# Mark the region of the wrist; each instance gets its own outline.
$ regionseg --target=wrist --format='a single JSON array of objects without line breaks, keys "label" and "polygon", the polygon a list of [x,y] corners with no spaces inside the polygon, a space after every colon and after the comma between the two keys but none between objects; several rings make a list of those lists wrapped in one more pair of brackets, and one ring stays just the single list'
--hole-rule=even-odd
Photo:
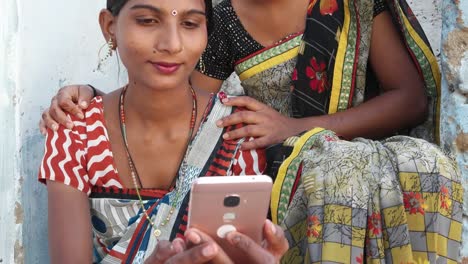
[{"label": "wrist", "polygon": [[289,117],[288,119],[287,126],[289,127],[289,131],[291,131],[287,134],[290,134],[289,137],[298,135],[305,131],[310,130],[307,123],[306,125],[303,119],[304,118],[295,118]]},{"label": "wrist", "polygon": [[295,134],[296,135],[297,135],[303,132],[309,131],[315,128],[321,128],[328,129],[328,126],[326,121],[326,117],[325,115],[323,116],[306,117],[302,118],[290,118],[292,119],[291,126],[293,130],[294,128]]}]

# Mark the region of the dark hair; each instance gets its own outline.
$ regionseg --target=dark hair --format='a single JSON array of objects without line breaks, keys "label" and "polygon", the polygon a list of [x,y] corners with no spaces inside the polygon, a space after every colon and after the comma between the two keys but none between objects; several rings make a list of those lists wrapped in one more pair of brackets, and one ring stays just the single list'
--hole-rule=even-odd
[{"label": "dark hair", "polygon": [[[126,4],[127,0],[107,0],[107,3],[106,8],[115,16],[119,15],[120,12],[124,5]],[[207,21],[207,26],[208,34],[209,36],[212,29],[213,18],[212,20],[213,15],[213,11],[212,0],[204,0],[205,4],[205,10]]]}]

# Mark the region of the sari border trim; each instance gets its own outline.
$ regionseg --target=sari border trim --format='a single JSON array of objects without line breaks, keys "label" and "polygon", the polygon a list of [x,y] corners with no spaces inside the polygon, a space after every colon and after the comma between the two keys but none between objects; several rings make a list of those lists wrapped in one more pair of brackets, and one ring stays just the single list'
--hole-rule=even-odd
[{"label": "sari border trim", "polygon": [[351,104],[353,96],[353,92],[355,87],[355,83],[358,59],[357,55],[359,50],[360,40],[359,41],[360,33],[360,19],[358,13],[358,9],[357,4],[355,0],[350,0],[347,5],[353,5],[349,9],[350,20],[349,29],[347,36],[347,43],[346,52],[344,60],[344,64],[353,65],[352,67],[343,66],[342,77],[342,81],[340,89],[340,93],[338,98],[337,107],[336,111],[343,111],[349,108]]},{"label": "sari border trim", "polygon": [[278,211],[281,198],[281,192],[286,176],[288,169],[292,162],[297,158],[308,141],[311,137],[326,130],[322,128],[314,128],[303,135],[295,142],[293,150],[291,154],[282,164],[279,169],[277,176],[273,185],[271,196],[271,204],[270,202],[272,222],[279,225],[279,220]]},{"label": "sari border trim", "polygon": [[290,36],[274,44],[263,48],[254,53],[251,54],[244,58],[240,59],[233,64],[238,65],[260,54],[266,51],[274,48],[284,44],[295,38],[303,35],[304,33],[305,32],[301,31]]},{"label": "sari border trim", "polygon": [[356,30],[355,44],[354,53],[354,61],[353,65],[352,78],[349,91],[347,97],[343,98],[343,99],[347,99],[347,106],[338,110],[345,110],[351,106],[352,104],[353,97],[356,84],[356,73],[359,67],[358,64],[359,56],[361,33],[360,17],[358,14],[358,8],[357,3],[358,2],[354,1],[354,6],[356,21],[356,26],[355,24]]},{"label": "sari border trim", "polygon": [[299,50],[302,37],[299,35],[282,44],[270,49],[260,53],[240,63],[235,66],[236,73],[238,74],[241,81],[242,81],[270,68],[289,60],[295,57],[299,54]]},{"label": "sari border trim", "polygon": [[299,52],[299,46],[296,47],[282,54],[278,55],[263,62],[239,74],[239,78],[242,82],[243,81],[257,74],[273,67],[293,58],[297,56]]},{"label": "sari border trim", "polygon": [[337,112],[342,86],[342,81],[343,77],[341,73],[342,73],[344,67],[345,55],[347,51],[348,39],[349,32],[350,28],[350,20],[349,1],[347,0],[343,0],[344,8],[344,14],[343,27],[340,34],[340,38],[336,56],[333,78],[332,89],[330,95],[330,100],[328,113],[332,114]]},{"label": "sari border trim", "polygon": [[[408,19],[405,15],[401,15],[402,18],[406,28],[409,34],[422,51],[428,61],[429,65],[430,65],[436,88],[439,86],[440,81],[441,77],[440,72],[436,69],[439,67],[434,67],[432,66],[438,65],[436,59],[434,55],[428,46],[414,29]],[[403,14],[403,11],[401,10],[401,6],[398,6],[399,12],[401,14]],[[436,91],[437,93],[440,91]],[[440,89],[435,89],[438,90]]]}]

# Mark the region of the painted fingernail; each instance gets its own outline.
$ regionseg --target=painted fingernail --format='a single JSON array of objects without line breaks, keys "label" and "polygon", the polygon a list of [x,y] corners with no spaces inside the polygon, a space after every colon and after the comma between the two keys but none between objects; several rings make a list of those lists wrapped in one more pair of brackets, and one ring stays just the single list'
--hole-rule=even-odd
[{"label": "painted fingernail", "polygon": [[67,128],[70,129],[73,127],[73,123],[71,122],[67,122],[66,125]]},{"label": "painted fingernail", "polygon": [[52,130],[56,131],[58,129],[58,125],[57,124],[53,124],[52,126]]},{"label": "painted fingernail", "polygon": [[226,98],[227,100],[227,94],[224,92],[222,91],[218,93],[219,100],[224,103],[225,101]]},{"label": "painted fingernail", "polygon": [[212,244],[205,246],[202,250],[202,254],[203,256],[208,257],[212,256],[216,253],[216,249],[215,249],[214,245],[210,245]]},{"label": "painted fingernail", "polygon": [[223,137],[222,135],[223,139],[229,139],[229,134],[225,133],[224,135],[223,133]]},{"label": "painted fingernail", "polygon": [[78,113],[77,116],[79,119],[83,119],[84,117],[84,115],[82,113]]},{"label": "painted fingernail", "polygon": [[220,127],[221,127],[223,122],[220,120],[219,119],[216,123],[217,126]]},{"label": "painted fingernail", "polygon": [[87,103],[84,101],[83,101],[80,103],[81,107],[86,108],[87,107]]}]

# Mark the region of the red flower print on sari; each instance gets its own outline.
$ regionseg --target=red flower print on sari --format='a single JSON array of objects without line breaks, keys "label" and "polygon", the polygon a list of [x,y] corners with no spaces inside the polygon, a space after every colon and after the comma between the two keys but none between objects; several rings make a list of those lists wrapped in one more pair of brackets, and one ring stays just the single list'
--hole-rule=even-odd
[{"label": "red flower print on sari", "polygon": [[292,74],[292,80],[294,81],[298,80],[298,72],[296,68],[295,68]]},{"label": "red flower print on sari", "polygon": [[321,93],[326,89],[328,84],[326,71],[326,66],[325,62],[316,63],[318,62],[314,56],[310,61],[310,65],[312,65],[306,68],[306,75],[311,79],[309,85],[312,90]]},{"label": "red flower print on sari", "polygon": [[320,5],[320,13],[323,15],[331,15],[338,10],[338,5],[337,0],[321,0]]},{"label": "red flower print on sari", "polygon": [[316,238],[320,236],[321,228],[319,220],[317,216],[313,215],[308,218],[308,225],[307,236],[312,236]]},{"label": "red flower print on sari", "polygon": [[373,213],[372,215],[368,217],[368,229],[373,235],[377,235],[381,234],[382,229],[381,226],[381,214],[379,213]]},{"label": "red flower print on sari", "polygon": [[423,215],[425,214],[425,210],[424,212],[425,207],[424,200],[421,193],[417,192],[418,193],[412,192],[408,192],[410,193],[404,193],[404,203],[405,209],[409,210],[410,214],[414,214],[419,213]]},{"label": "red flower print on sari", "polygon": [[356,257],[356,262],[362,264],[364,259],[363,255],[361,252],[360,256]]},{"label": "red flower print on sari", "polygon": [[449,209],[451,205],[451,201],[449,197],[449,191],[447,187],[446,186],[442,186],[440,192],[440,206],[442,209],[449,210]]},{"label": "red flower print on sari", "polygon": [[[320,0],[320,14],[324,16],[327,15],[331,15],[338,10],[338,5],[337,0]],[[313,7],[314,7],[318,0],[311,0],[308,7],[308,8],[307,12],[309,16],[312,12]]]}]

